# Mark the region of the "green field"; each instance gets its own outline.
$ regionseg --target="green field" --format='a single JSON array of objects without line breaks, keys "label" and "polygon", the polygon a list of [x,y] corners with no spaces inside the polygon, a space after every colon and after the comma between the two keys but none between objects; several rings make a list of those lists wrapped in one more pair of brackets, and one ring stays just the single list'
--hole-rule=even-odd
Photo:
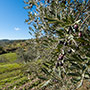
[{"label": "green field", "polygon": [[[29,73],[25,72],[29,67],[29,64],[27,65],[19,63],[17,63],[14,61],[18,58],[17,57],[16,53],[8,53],[6,54],[0,55],[0,59],[2,57],[6,57],[4,58],[8,60],[7,61],[2,63],[0,63],[0,90],[15,90],[13,89],[18,90],[39,90],[37,89],[41,86],[39,85],[42,85],[42,81],[38,78],[33,73]],[[40,63],[40,60],[37,62]],[[35,64],[35,62],[32,63]]]}]

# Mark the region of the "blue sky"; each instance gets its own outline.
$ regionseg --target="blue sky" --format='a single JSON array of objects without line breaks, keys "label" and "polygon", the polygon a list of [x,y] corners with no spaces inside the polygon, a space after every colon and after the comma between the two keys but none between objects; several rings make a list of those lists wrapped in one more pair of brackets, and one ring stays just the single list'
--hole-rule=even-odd
[{"label": "blue sky", "polygon": [[30,36],[28,27],[30,27],[24,22],[28,17],[28,15],[27,10],[26,10],[23,8],[25,5],[23,1],[24,0],[0,0],[0,39],[28,39],[33,37],[31,36]]}]

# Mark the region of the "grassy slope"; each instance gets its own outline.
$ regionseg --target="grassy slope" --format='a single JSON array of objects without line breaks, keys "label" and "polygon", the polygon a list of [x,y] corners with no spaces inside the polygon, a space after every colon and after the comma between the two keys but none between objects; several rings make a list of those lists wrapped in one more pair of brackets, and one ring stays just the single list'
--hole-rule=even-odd
[{"label": "grassy slope", "polygon": [[1,89],[4,85],[5,86],[6,83],[14,81],[12,80],[16,78],[14,77],[18,77],[16,76],[20,75],[21,71],[20,68],[21,70],[22,66],[23,65],[16,63],[13,62],[17,59],[16,53],[8,53],[6,54],[0,55],[0,58],[6,59],[6,61],[2,63],[0,63],[0,87]]},{"label": "grassy slope", "polygon": [[[15,53],[9,53],[1,55],[0,56],[0,57],[4,57],[9,61],[7,62],[0,63],[0,90],[13,90],[13,88],[16,88],[16,90],[23,90],[23,88],[26,88],[26,90],[30,89],[31,90],[33,88],[34,90],[34,86],[36,88],[39,88],[37,87],[40,83],[41,85],[41,80],[37,78],[34,74],[29,75],[29,73],[25,73],[24,70],[24,69],[28,69],[29,67],[29,63],[28,65],[24,65],[17,63],[13,62],[17,59],[17,57]],[[40,60],[37,62],[40,63]],[[34,64],[33,62],[32,64]]]}]

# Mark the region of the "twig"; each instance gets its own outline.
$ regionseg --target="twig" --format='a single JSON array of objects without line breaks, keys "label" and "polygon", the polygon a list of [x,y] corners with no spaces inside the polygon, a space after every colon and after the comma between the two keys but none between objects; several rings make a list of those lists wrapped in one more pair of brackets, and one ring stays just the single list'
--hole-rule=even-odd
[{"label": "twig", "polygon": [[85,22],[90,16],[89,14],[81,24],[79,28],[79,30],[80,30],[82,26]]},{"label": "twig", "polygon": [[80,83],[77,87],[76,89],[80,88],[82,86],[85,74],[88,67],[84,70],[84,71],[82,75],[82,78]]},{"label": "twig", "polygon": [[85,9],[87,6],[88,4],[89,6],[90,1],[90,0],[89,0],[87,5],[84,6],[86,7],[83,7],[83,8],[77,16],[75,20],[75,22],[78,18],[80,14],[84,9],[85,11]]}]

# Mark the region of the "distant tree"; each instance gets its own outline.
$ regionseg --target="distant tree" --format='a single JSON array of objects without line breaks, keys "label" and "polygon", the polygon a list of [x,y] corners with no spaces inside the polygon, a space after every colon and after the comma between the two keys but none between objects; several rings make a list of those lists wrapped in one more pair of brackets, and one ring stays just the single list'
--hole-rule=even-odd
[{"label": "distant tree", "polygon": [[3,47],[0,47],[0,51],[3,51]]},{"label": "distant tree", "polygon": [[[52,77],[57,80],[60,84],[60,88],[62,88],[66,86],[70,90],[76,89],[80,87],[85,79],[89,80],[90,76],[90,30],[88,30],[88,28],[90,25],[90,0],[29,0],[26,2],[27,1],[23,1],[28,5],[24,8],[27,9],[28,9],[28,17],[30,17],[26,20],[25,20],[30,26],[29,28],[31,32],[30,32],[31,34],[34,33],[36,37],[36,40],[39,41],[38,37],[39,38],[46,36],[48,41],[50,37],[51,39],[50,38],[51,43],[49,44],[53,44],[53,46],[51,50],[53,55],[53,59],[52,56],[49,60],[50,62],[53,60],[55,62],[56,66],[54,64],[53,68],[50,68],[46,67],[50,70],[49,71],[45,68],[42,70],[46,73],[51,76],[51,77],[47,83],[49,83],[52,81]],[[57,39],[55,41],[53,38],[53,37]],[[44,41],[42,40],[41,40],[42,42]]]}]

